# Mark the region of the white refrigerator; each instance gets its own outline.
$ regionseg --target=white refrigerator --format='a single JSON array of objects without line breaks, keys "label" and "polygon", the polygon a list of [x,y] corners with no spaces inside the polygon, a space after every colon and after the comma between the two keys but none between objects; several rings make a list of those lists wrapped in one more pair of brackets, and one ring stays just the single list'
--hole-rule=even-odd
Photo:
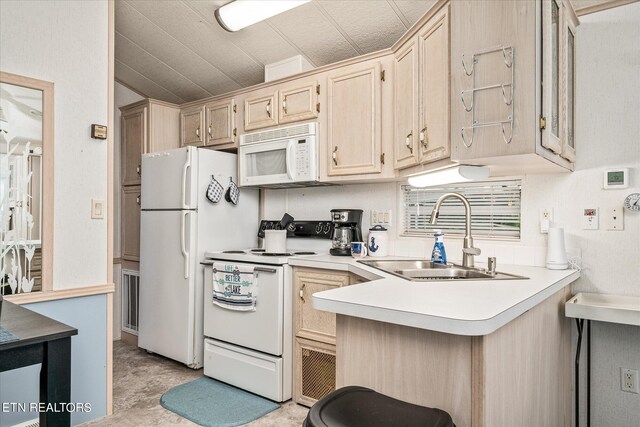
[{"label": "white refrigerator", "polygon": [[246,249],[257,246],[258,190],[241,188],[237,206],[227,201],[223,195],[216,204],[207,199],[206,194],[213,175],[226,192],[232,178],[237,183],[237,155],[192,147],[186,147],[169,151],[145,154],[142,160],[140,262],[140,293],[138,346],[149,351],[178,361],[194,369],[203,367],[203,308],[204,270],[201,264],[205,251]]}]

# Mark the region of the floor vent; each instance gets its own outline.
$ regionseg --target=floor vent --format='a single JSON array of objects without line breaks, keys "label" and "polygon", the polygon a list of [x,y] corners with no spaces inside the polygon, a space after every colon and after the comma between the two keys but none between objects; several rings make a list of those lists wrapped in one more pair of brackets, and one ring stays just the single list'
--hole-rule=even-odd
[{"label": "floor vent", "polygon": [[139,272],[128,270],[122,270],[122,330],[133,335],[138,335],[139,325],[139,289],[140,279]]}]

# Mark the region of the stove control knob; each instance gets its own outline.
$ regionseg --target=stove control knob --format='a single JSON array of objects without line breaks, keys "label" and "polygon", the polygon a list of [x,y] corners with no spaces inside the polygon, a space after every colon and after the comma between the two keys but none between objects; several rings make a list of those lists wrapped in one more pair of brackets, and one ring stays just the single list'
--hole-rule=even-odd
[{"label": "stove control knob", "polygon": [[287,230],[293,232],[296,230],[296,224],[292,222],[293,223],[289,223],[287,227]]},{"label": "stove control knob", "polygon": [[316,234],[320,234],[322,231],[322,223],[320,222],[315,228],[315,232]]},{"label": "stove control knob", "polygon": [[328,223],[326,224],[325,224],[323,228],[323,232],[324,234],[328,234],[330,231],[330,224]]}]

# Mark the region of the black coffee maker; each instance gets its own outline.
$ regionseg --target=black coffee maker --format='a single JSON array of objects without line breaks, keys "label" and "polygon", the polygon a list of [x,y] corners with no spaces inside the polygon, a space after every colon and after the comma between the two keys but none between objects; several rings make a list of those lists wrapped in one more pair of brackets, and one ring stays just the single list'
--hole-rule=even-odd
[{"label": "black coffee maker", "polygon": [[330,250],[330,255],[347,256],[351,256],[351,242],[363,242],[361,227],[361,223],[363,210],[355,209],[334,209],[330,211],[333,225],[332,238],[332,246]]}]

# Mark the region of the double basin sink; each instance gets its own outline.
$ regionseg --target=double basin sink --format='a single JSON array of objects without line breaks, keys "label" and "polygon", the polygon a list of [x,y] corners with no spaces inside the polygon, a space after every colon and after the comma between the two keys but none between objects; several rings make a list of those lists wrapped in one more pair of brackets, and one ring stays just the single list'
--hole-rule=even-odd
[{"label": "double basin sink", "polygon": [[358,262],[396,276],[412,281],[431,281],[454,280],[504,280],[529,279],[526,277],[498,272],[491,273],[481,269],[472,268],[451,264],[436,264],[426,260],[415,259],[417,260],[359,260]]}]

